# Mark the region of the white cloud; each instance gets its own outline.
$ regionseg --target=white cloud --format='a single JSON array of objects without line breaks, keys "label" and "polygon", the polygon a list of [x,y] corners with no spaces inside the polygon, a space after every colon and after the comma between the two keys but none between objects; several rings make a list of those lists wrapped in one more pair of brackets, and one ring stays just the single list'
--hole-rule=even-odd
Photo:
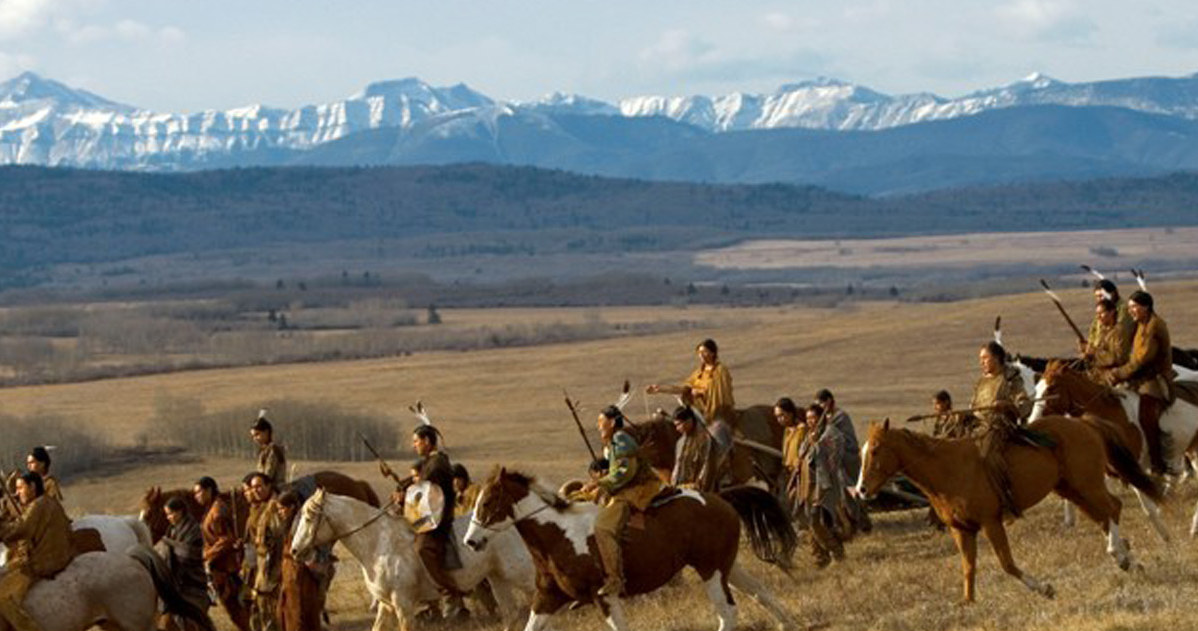
[{"label": "white cloud", "polygon": [[716,47],[712,44],[693,35],[684,29],[672,29],[663,33],[656,42],[641,51],[640,58],[644,61],[663,65],[676,69],[691,67],[711,58],[715,54]]},{"label": "white cloud", "polygon": [[785,47],[765,46],[758,50],[722,48],[683,29],[674,29],[663,33],[655,42],[640,52],[641,68],[651,83],[666,78],[692,85],[700,84],[719,88],[745,89],[745,82],[771,83],[775,85],[826,73],[830,66],[829,61],[819,52],[792,44]]},{"label": "white cloud", "polygon": [[1015,36],[1024,39],[1070,43],[1086,41],[1097,30],[1094,22],[1072,2],[1067,0],[1015,0],[995,9],[995,13],[1001,23]]},{"label": "white cloud", "polygon": [[186,33],[176,26],[153,27],[137,20],[123,19],[110,26],[98,24],[79,24],[68,18],[55,20],[54,29],[71,44],[82,46],[100,42],[119,41],[134,43],[159,43],[169,45],[179,44],[186,40]]},{"label": "white cloud", "polygon": [[786,35],[793,34],[802,31],[808,31],[818,27],[819,21],[813,18],[805,16],[797,17],[792,14],[781,12],[771,12],[762,16],[762,20],[767,30]]},{"label": "white cloud", "polygon": [[52,0],[0,0],[0,38],[19,37],[40,26],[53,8]]}]

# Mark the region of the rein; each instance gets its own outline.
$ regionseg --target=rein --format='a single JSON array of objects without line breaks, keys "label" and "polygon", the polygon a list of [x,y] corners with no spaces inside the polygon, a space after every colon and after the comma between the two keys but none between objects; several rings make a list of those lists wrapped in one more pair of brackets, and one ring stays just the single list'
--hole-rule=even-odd
[{"label": "rein", "polygon": [[528,519],[537,514],[553,507],[551,503],[545,501],[544,505],[534,510],[523,516],[517,517],[513,516],[511,523],[498,528],[485,524],[478,520],[474,513],[471,513],[470,522],[473,525],[486,531],[498,534],[515,526],[520,522]]},{"label": "rein", "polygon": [[363,523],[343,533],[339,534],[331,522],[329,524],[330,529],[334,535],[331,541],[318,544],[316,541],[316,536],[319,532],[319,528],[325,520],[325,514],[323,500],[315,506],[319,509],[316,518],[314,528],[313,542],[306,546],[307,549],[322,547],[336,542],[344,538],[357,533],[369,527],[388,513],[389,509],[396,505],[396,500],[392,499],[389,503],[382,507],[372,516]]}]

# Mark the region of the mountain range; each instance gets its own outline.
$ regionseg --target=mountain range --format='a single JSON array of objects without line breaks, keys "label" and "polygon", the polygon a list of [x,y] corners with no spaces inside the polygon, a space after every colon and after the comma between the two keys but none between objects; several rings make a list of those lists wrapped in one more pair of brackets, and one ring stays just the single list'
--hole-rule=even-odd
[{"label": "mountain range", "polygon": [[610,103],[578,95],[554,94],[533,102],[500,102],[461,84],[436,88],[414,78],[376,83],[340,101],[285,110],[259,105],[186,114],[159,113],[124,104],[26,72],[0,85],[0,163],[119,170],[182,171],[243,166],[374,166],[480,162],[553,168],[606,176],[727,183],[778,182],[819,185],[854,193],[890,194],[976,184],[1154,174],[1198,168],[1198,74],[1176,78],[1153,77],[1070,84],[1037,74],[1008,85],[950,99],[926,93],[893,96],[829,78],[783,86],[771,94],[738,93],[718,96],[641,96]]}]

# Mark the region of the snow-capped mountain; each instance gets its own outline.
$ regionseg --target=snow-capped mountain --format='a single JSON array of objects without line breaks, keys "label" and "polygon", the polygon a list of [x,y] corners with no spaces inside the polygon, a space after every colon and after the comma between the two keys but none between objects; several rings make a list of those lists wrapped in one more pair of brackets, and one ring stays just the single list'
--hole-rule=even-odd
[{"label": "snow-capped mountain", "polygon": [[0,85],[0,163],[105,168],[192,168],[210,163],[224,164],[240,153],[255,154],[250,160],[267,158],[271,151],[302,151],[355,133],[383,127],[408,128],[430,117],[492,106],[494,101],[462,84],[439,89],[413,78],[371,84],[360,92],[340,101],[290,110],[255,105],[223,111],[211,110],[188,115],[152,112],[118,104],[28,72]]},{"label": "snow-capped mountain", "polygon": [[826,78],[784,86],[773,94],[757,95],[738,93],[714,97],[701,96],[679,97],[648,96],[623,99],[618,105],[625,116],[663,116],[717,132],[790,127],[846,131],[855,130],[877,130],[930,121],[957,118],[995,109],[1028,105],[1109,106],[1194,119],[1198,117],[1198,74],[1180,78],[1141,78],[1072,84],[1058,81],[1037,72],[1026,78],[1008,85],[949,99],[926,93],[890,96],[853,84]]},{"label": "snow-capped mountain", "polygon": [[[1198,75],[1176,78],[1142,78],[1071,84],[1036,74],[1009,85],[950,99],[927,93],[892,96],[836,79],[820,79],[782,86],[772,94],[735,93],[721,96],[647,96],[624,99],[614,104],[577,95],[555,93],[533,102],[498,102],[461,84],[440,89],[413,78],[371,84],[359,93],[331,103],[284,109],[256,105],[188,114],[158,113],[115,102],[27,72],[0,85],[0,164],[29,164],[114,169],[180,170],[238,165],[277,165],[297,163],[325,163],[332,155],[352,165],[363,150],[352,142],[361,133],[371,153],[437,146],[438,162],[454,162],[453,147],[477,142],[480,133],[494,135],[488,154],[501,161],[507,155],[562,155],[578,139],[571,134],[591,134],[583,144],[603,142],[608,148],[624,139],[632,146],[649,134],[663,133],[674,139],[688,135],[680,130],[663,131],[646,124],[588,126],[565,118],[649,123],[662,117],[690,126],[696,134],[791,128],[839,131],[873,131],[975,115],[992,110],[1037,105],[1108,106],[1185,119],[1198,119]],[[313,159],[304,156],[335,141],[338,147]],[[499,129],[518,134],[518,138],[499,137]],[[411,157],[397,155],[389,160],[403,162]],[[592,132],[602,127],[602,138]]]}]

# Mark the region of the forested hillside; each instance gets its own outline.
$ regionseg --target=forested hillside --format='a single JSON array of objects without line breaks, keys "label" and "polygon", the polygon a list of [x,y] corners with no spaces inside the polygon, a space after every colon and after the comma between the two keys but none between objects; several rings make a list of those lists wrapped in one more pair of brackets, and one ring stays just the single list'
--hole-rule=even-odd
[{"label": "forested hillside", "polygon": [[872,236],[962,232],[1184,225],[1198,223],[1198,174],[1179,174],[1158,178],[1034,184],[955,190],[881,199],[845,195],[813,187],[782,185],[715,185],[610,179],[522,167],[465,165],[441,167],[335,168],[256,168],[177,174],[145,174],[18,167],[0,168],[0,266],[11,271],[64,262],[94,263],[154,254],[196,253],[283,243],[319,243],[385,239],[414,239],[410,256],[433,258],[468,254],[515,255],[546,252],[671,250],[712,245],[761,236]]}]

